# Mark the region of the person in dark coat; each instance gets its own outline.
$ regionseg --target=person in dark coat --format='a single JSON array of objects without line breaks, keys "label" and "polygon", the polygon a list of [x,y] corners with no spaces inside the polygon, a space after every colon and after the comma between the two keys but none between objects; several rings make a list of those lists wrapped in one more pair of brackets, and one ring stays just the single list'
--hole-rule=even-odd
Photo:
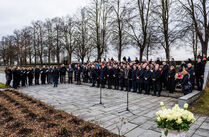
[{"label": "person in dark coat", "polygon": [[74,81],[76,81],[76,73],[78,72],[76,72],[78,68],[78,65],[76,64],[73,69],[74,71]]},{"label": "person in dark coat", "polygon": [[173,93],[175,90],[175,78],[176,72],[174,66],[170,66],[170,69],[168,73],[168,89],[170,93]]},{"label": "person in dark coat", "polygon": [[114,75],[113,73],[114,81],[114,89],[117,90],[119,89],[119,74],[120,70],[118,66],[119,65],[116,65],[113,70],[114,70]]},{"label": "person in dark coat", "polygon": [[161,80],[160,82],[161,78],[161,73],[159,69],[159,65],[156,65],[151,77],[153,85],[154,95],[155,97],[157,93],[158,98],[161,94],[161,85],[160,84]]},{"label": "person in dark coat", "polygon": [[162,75],[162,79],[163,81],[162,82],[165,89],[168,89],[168,83],[167,78],[169,67],[167,63],[165,62],[163,62]]},{"label": "person in dark coat", "polygon": [[81,85],[81,69],[79,65],[76,72],[76,77],[77,85]]},{"label": "person in dark coat", "polygon": [[203,81],[204,71],[204,67],[203,62],[202,64],[200,57],[197,62],[195,70],[196,82],[197,86],[199,91],[202,91],[203,85]]},{"label": "person in dark coat", "polygon": [[188,67],[188,72],[190,76],[189,82],[192,84],[192,91],[194,88],[194,79],[195,73],[193,67],[192,69],[192,64],[190,63],[186,66],[188,66],[187,69]]},{"label": "person in dark coat", "polygon": [[28,75],[27,70],[24,66],[21,71],[21,79],[22,87],[26,86],[27,77]]},{"label": "person in dark coat", "polygon": [[48,84],[52,84],[53,82],[53,66],[50,66],[48,70]]},{"label": "person in dark coat", "polygon": [[181,81],[182,89],[182,93],[183,91],[184,95],[186,95],[192,92],[192,86],[189,81],[189,76],[188,72],[184,69],[182,72],[183,77]]},{"label": "person in dark coat", "polygon": [[137,73],[137,69],[135,65],[133,66],[132,75],[132,84],[133,92],[137,92],[137,88],[136,84],[137,80],[136,82],[137,78],[136,80]]},{"label": "person in dark coat", "polygon": [[186,68],[187,66],[185,62],[183,60],[181,63],[179,72],[183,71],[183,68]]},{"label": "person in dark coat", "polygon": [[101,82],[100,78],[101,68],[102,67],[98,66],[96,68],[96,77],[97,85],[98,89],[100,86],[100,82]]},{"label": "person in dark coat", "polygon": [[59,71],[60,71],[60,83],[65,83],[66,81],[66,70],[67,72],[65,65],[63,63],[62,65]]},{"label": "person in dark coat", "polygon": [[46,84],[46,69],[44,65],[40,72],[41,76],[41,82],[42,84]]},{"label": "person in dark coat", "polygon": [[112,83],[113,79],[113,72],[114,74],[112,67],[113,66],[109,66],[107,72],[108,88],[108,89],[112,89],[112,87],[113,81]]},{"label": "person in dark coat", "polygon": [[88,83],[89,76],[88,75],[88,67],[86,65],[83,69],[84,82],[87,83]]},{"label": "person in dark coat", "polygon": [[17,89],[18,85],[18,72],[17,67],[14,67],[12,71],[13,83],[13,88]]},{"label": "person in dark coat", "polygon": [[125,79],[126,91],[130,91],[132,86],[132,71],[130,65],[127,65],[127,67],[125,71]]},{"label": "person in dark coat", "polygon": [[67,70],[68,74],[68,83],[73,83],[73,71],[74,71],[71,65],[70,64]]},{"label": "person in dark coat", "polygon": [[119,74],[118,78],[119,76],[119,84],[121,88],[121,90],[125,90],[123,89],[124,87],[124,79],[125,73],[123,68],[121,68]]},{"label": "person in dark coat", "polygon": [[150,92],[150,86],[151,74],[149,66],[146,66],[146,70],[144,72],[144,82],[145,94],[148,94],[149,96]]},{"label": "person in dark coat", "polygon": [[138,66],[137,73],[136,72],[137,82],[137,89],[139,93],[142,93],[143,81],[144,81],[143,74],[144,70],[140,67],[142,66]]},{"label": "person in dark coat", "polygon": [[175,66],[173,67],[176,68],[176,63],[174,59],[175,58],[172,58],[169,65],[171,66]]},{"label": "person in dark coat", "polygon": [[12,80],[12,71],[10,67],[6,67],[5,71],[6,81],[6,86],[10,86],[10,84]]},{"label": "person in dark coat", "polygon": [[21,72],[20,67],[17,67],[17,82],[18,88],[20,86],[21,78]]},{"label": "person in dark coat", "polygon": [[106,69],[104,65],[103,64],[100,72],[100,78],[101,88],[105,88],[105,84],[106,74]]},{"label": "person in dark coat", "polygon": [[96,72],[95,67],[93,64],[90,71],[91,82],[92,80],[92,86],[90,87],[95,87],[96,76]]},{"label": "person in dark coat", "polygon": [[58,87],[58,84],[59,72],[58,68],[55,66],[53,70],[53,77],[54,87]]},{"label": "person in dark coat", "polygon": [[33,70],[30,66],[28,69],[28,75],[29,85],[32,85],[33,83]]},{"label": "person in dark coat", "polygon": [[39,85],[39,83],[40,71],[39,66],[36,66],[35,71],[35,85]]}]

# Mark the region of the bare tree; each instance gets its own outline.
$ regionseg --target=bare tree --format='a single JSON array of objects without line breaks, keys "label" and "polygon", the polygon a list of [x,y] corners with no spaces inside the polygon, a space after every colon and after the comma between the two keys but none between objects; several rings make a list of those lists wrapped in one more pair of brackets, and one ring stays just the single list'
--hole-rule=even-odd
[{"label": "bare tree", "polygon": [[106,50],[107,50],[107,44],[109,36],[109,30],[108,15],[109,15],[111,11],[111,7],[108,0],[92,0],[92,2],[88,9],[89,26],[92,34],[92,38],[94,42],[94,47],[96,48],[97,52],[97,60],[101,60],[101,58]]},{"label": "bare tree", "polygon": [[92,40],[90,36],[90,32],[88,26],[88,19],[86,13],[87,15],[87,12],[85,8],[84,8],[82,9],[81,10],[81,14],[80,12],[81,16],[80,19],[77,20],[76,25],[75,40],[76,40],[75,44],[76,44],[75,48],[74,53],[77,57],[77,58],[81,60],[83,64],[85,58],[90,51],[91,53],[92,45],[90,43]]},{"label": "bare tree", "polygon": [[202,53],[206,55],[207,56],[208,45],[209,37],[209,20],[208,22],[209,14],[209,1],[207,0],[178,0],[181,4],[182,6],[188,14],[187,14],[191,19],[194,25],[195,32],[196,32],[202,47]]},{"label": "bare tree", "polygon": [[127,7],[128,3],[121,3],[124,1],[120,0],[113,0],[115,1],[111,1],[113,13],[112,11],[112,23],[111,27],[112,33],[111,38],[112,36],[112,45],[114,45],[116,50],[117,50],[118,54],[118,60],[121,60],[122,52],[126,47],[127,49],[126,45],[128,45],[128,36],[126,32],[128,27],[127,24],[128,18],[127,20],[128,9]]}]

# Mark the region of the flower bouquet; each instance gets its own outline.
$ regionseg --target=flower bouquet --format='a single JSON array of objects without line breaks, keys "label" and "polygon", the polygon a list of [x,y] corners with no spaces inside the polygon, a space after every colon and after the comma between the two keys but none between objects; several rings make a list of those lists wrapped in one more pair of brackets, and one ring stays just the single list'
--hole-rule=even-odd
[{"label": "flower bouquet", "polygon": [[162,108],[162,110],[158,110],[160,111],[156,112],[157,118],[156,122],[158,126],[158,128],[161,128],[162,130],[162,137],[166,137],[164,136],[171,137],[185,137],[186,135],[186,131],[188,131],[190,127],[190,126],[195,120],[194,116],[191,112],[187,110],[188,108],[188,104],[186,104],[184,105],[184,109],[181,109],[177,104],[171,109],[166,109],[164,104],[162,101],[160,104]]}]

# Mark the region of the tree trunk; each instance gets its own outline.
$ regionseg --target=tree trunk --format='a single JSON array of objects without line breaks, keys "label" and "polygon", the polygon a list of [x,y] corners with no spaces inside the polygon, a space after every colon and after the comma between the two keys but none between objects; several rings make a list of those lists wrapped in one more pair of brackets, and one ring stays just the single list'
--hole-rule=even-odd
[{"label": "tree trunk", "polygon": [[140,62],[144,61],[143,60],[143,56],[144,48],[140,48],[140,55],[139,59],[140,57]]}]

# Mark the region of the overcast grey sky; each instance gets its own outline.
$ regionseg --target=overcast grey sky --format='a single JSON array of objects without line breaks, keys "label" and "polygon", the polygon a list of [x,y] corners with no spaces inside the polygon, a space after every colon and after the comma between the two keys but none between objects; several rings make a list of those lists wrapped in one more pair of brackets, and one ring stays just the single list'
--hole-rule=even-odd
[{"label": "overcast grey sky", "polygon": [[[24,27],[25,26],[31,25],[31,22],[37,20],[44,20],[47,18],[51,18],[59,16],[59,17],[69,15],[73,16],[79,8],[80,8],[89,4],[90,0],[0,0],[0,38],[3,36],[12,34],[15,29],[20,29]],[[191,49],[182,49],[180,50],[172,49],[171,56],[178,60],[186,59],[190,57],[191,58],[193,57],[191,53]],[[133,60],[135,56],[139,57],[138,50],[137,50],[133,48],[130,49],[123,52],[123,56],[131,56]],[[164,58],[165,56],[164,52],[163,50],[158,52],[160,53],[156,56],[155,56],[150,57],[154,59],[158,56]],[[116,58],[117,56],[116,52],[112,50],[108,55],[109,59],[112,56]]]}]

